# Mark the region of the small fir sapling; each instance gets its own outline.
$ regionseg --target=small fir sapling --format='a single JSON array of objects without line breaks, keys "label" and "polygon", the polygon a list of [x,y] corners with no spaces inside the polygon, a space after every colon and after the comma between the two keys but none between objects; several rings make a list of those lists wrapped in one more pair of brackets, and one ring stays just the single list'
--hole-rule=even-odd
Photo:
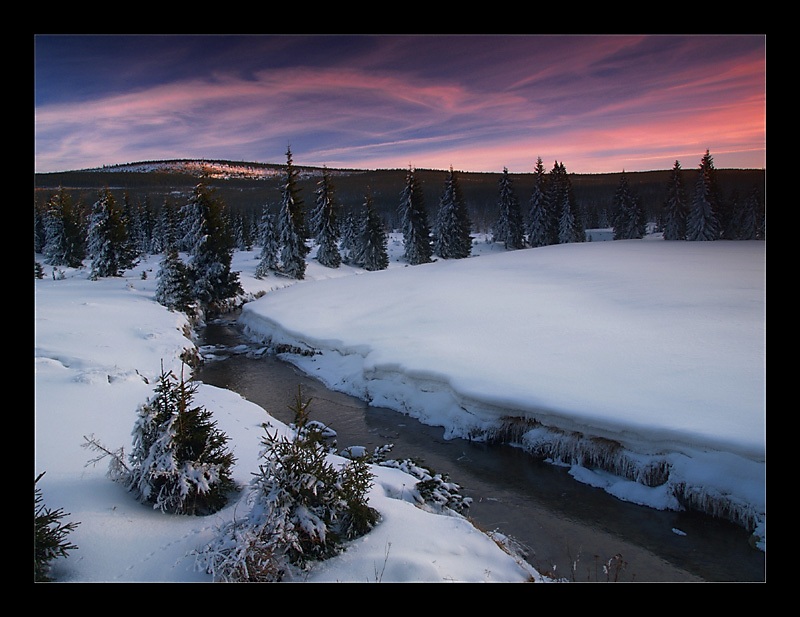
[{"label": "small fir sapling", "polygon": [[266,424],[262,460],[250,488],[251,511],[243,518],[238,518],[225,526],[216,539],[197,555],[198,565],[218,581],[281,581],[292,571],[303,571],[311,562],[327,559],[341,551],[344,543],[368,532],[377,522],[379,513],[368,505],[367,494],[373,477],[365,460],[349,462],[340,467],[329,460],[330,452],[319,424],[309,419],[308,408],[310,400],[303,401],[299,388],[294,405],[289,407],[295,412],[292,435],[288,437],[269,432]]},{"label": "small fir sapling", "polygon": [[130,458],[128,485],[140,501],[153,504],[153,508],[168,512],[187,514],[207,514],[217,511],[226,504],[228,494],[234,487],[231,472],[235,459],[227,449],[228,437],[218,429],[211,413],[201,406],[191,405],[197,386],[162,370],[162,374],[155,389],[155,395],[139,408],[138,417],[133,430],[133,446]]},{"label": "small fir sapling", "polygon": [[70,515],[59,508],[53,511],[44,504],[41,490],[37,483],[45,475],[44,471],[35,478],[34,485],[34,580],[38,582],[44,582],[52,580],[49,576],[52,561],[59,557],[68,557],[68,551],[77,549],[77,546],[67,541],[67,537],[80,523],[76,522],[62,523],[61,521],[64,517]]}]

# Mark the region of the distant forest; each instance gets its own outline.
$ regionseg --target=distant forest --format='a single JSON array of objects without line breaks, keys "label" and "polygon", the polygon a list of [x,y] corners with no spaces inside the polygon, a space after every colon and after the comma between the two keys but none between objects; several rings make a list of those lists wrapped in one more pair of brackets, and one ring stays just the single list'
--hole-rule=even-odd
[{"label": "distant forest", "polygon": [[[75,202],[92,206],[101,190],[108,188],[120,202],[125,198],[134,202],[146,202],[158,209],[167,200],[178,206],[184,204],[199,181],[197,174],[160,171],[121,171],[116,168],[35,174],[35,207],[43,207],[62,186]],[[585,229],[601,227],[614,208],[615,196],[624,173],[631,191],[641,203],[648,221],[657,223],[663,214],[672,171],[624,172],[601,174],[573,174],[567,170],[573,194]],[[367,190],[371,193],[375,207],[388,230],[399,228],[398,207],[406,181],[407,169],[354,170],[330,169],[337,198],[344,210],[361,208]],[[281,202],[282,165],[274,165],[225,161],[233,165],[275,170],[275,175],[259,178],[210,178],[206,182],[223,201],[230,213],[248,220],[258,220],[265,206],[277,213]],[[475,232],[486,234],[497,219],[499,206],[499,185],[503,172],[492,173],[456,172]],[[755,191],[763,208],[765,196],[765,170],[747,169],[716,169],[716,175],[720,198],[734,202],[749,197]],[[432,213],[437,209],[449,171],[416,168],[415,172],[423,191],[426,206]],[[298,167],[300,196],[310,208],[324,168]],[[509,173],[514,192],[524,211],[527,207],[536,181],[535,173]],[[698,175],[698,167],[684,167],[681,171],[684,185],[690,192]]]}]

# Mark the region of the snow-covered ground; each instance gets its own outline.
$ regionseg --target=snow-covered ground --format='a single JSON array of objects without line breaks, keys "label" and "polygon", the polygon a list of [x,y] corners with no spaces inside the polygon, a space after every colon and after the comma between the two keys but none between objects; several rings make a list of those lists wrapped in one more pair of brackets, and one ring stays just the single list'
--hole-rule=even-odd
[{"label": "snow-covered ground", "polygon": [[[271,292],[246,305],[242,318],[255,336],[315,349],[316,355],[287,357],[332,386],[446,427],[453,436],[491,430],[504,415],[532,418],[543,425],[524,434],[520,445],[531,448],[577,432],[618,441],[632,460],[643,465],[664,460],[672,467],[668,483],[654,489],[576,464],[572,474],[620,496],[656,507],[676,507],[672,491],[679,484],[698,501],[722,501],[751,514],[765,537],[765,244],[758,242],[671,243],[659,241],[596,242],[508,252],[482,241],[475,245],[476,258],[408,267],[396,259],[402,248],[396,235],[391,237],[389,271],[368,273],[345,266],[333,271],[310,260],[304,282],[277,277],[254,279],[257,252],[236,252],[233,265],[247,293]],[[235,502],[209,518],[165,515],[135,501],[123,487],[106,478],[106,463],[86,464],[95,454],[82,446],[90,435],[112,448],[129,447],[137,407],[150,396],[162,366],[179,374],[181,350],[190,346],[185,319],[154,302],[159,257],[151,258],[122,277],[89,281],[87,270],[63,270],[64,279],[54,280],[51,266],[35,285],[35,473],[47,472],[39,483],[46,505],[69,512],[65,520],[81,522],[68,540],[80,547],[55,563],[52,573],[60,581],[209,581],[211,577],[195,569],[193,551],[201,549],[245,503]],[[409,491],[415,480],[397,470],[376,466],[370,504],[382,513],[381,524],[340,556],[312,570],[309,581],[519,581],[541,578],[460,517],[436,515],[416,507]],[[244,485],[256,469],[264,420],[279,426],[264,410],[230,392],[202,384],[194,401],[210,410],[237,456],[234,478]]]},{"label": "snow-covered ground", "polygon": [[[88,464],[98,453],[83,446],[91,436],[114,450],[122,446],[129,452],[137,407],[151,396],[162,366],[180,375],[182,350],[195,346],[187,337],[187,320],[154,302],[160,257],[152,257],[121,277],[89,281],[89,271],[61,268],[55,281],[51,266],[45,266],[46,278],[35,281],[35,349],[34,474],[45,473],[39,484],[45,506],[68,513],[62,522],[76,521],[80,523],[67,539],[79,548],[54,562],[51,575],[60,582],[210,582],[212,577],[196,569],[194,553],[213,539],[218,528],[247,506],[242,498],[212,516],[194,517],[164,514],[138,502],[123,487],[107,478],[107,463]],[[418,508],[411,494],[416,479],[396,469],[374,466],[375,477],[369,503],[381,512],[381,522],[370,534],[354,542],[344,554],[314,569],[305,580],[317,582],[497,581],[510,582],[542,579],[539,574],[501,549],[494,540],[461,517],[436,514]],[[211,411],[218,427],[228,435],[236,460],[234,478],[244,486],[258,467],[263,422],[286,429],[263,409],[229,391],[202,384],[193,402]],[[253,278],[257,252],[238,252],[233,260],[246,292],[253,294],[296,283],[276,276],[260,280]],[[356,272],[346,267],[336,272],[310,262],[305,283]]]},{"label": "snow-covered ground", "polygon": [[245,306],[240,320],[263,341],[314,351],[312,355],[285,356],[332,387],[444,427],[451,436],[479,438],[514,424],[521,447],[572,463],[575,478],[600,487],[621,498],[662,509],[679,509],[682,500],[755,529],[765,548],[765,242],[666,242],[653,235],[643,240],[572,244],[492,254],[466,260],[452,260],[304,285],[273,293]]}]

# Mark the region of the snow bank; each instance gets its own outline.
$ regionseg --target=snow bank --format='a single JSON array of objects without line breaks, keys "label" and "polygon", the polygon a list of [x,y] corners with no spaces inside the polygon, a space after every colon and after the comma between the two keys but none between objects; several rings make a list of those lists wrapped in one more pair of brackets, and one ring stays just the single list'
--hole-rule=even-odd
[{"label": "snow bank", "polygon": [[[158,256],[122,277],[88,281],[88,270],[63,270],[55,280],[50,266],[45,279],[35,281],[35,383],[34,474],[45,473],[39,484],[45,506],[68,513],[63,522],[80,522],[68,539],[79,548],[54,562],[51,576],[62,582],[210,582],[210,577],[196,569],[194,554],[213,539],[219,527],[246,508],[243,496],[213,516],[197,517],[164,514],[138,502],[123,487],[106,478],[107,464],[88,465],[96,453],[83,447],[85,436],[93,436],[108,447],[129,449],[137,407],[151,396],[162,366],[180,375],[182,352],[194,349],[186,319],[154,302]],[[384,517],[374,531],[354,544],[347,552],[311,572],[306,581],[522,581],[541,578],[525,564],[520,564],[487,535],[478,532],[462,518],[436,515],[415,507],[411,491],[416,479],[395,469],[375,467],[375,482],[369,501]],[[228,435],[237,460],[233,478],[244,486],[258,466],[264,423],[287,430],[264,410],[231,392],[201,384],[193,401],[211,411],[220,429]],[[237,253],[233,261],[247,292],[254,294],[291,283],[286,279],[254,279],[252,274],[257,264],[254,253]],[[318,265],[309,269],[319,277],[344,275],[348,270],[323,273]]]},{"label": "snow bank", "polygon": [[253,335],[271,343],[307,351],[290,359],[334,388],[445,427],[453,437],[485,438],[513,426],[528,448],[581,465],[583,458],[562,456],[581,442],[608,445],[590,466],[601,467],[603,455],[610,470],[634,482],[617,491],[632,494],[644,475],[665,494],[633,499],[659,507],[678,507],[677,500],[752,526],[763,525],[765,506],[765,248],[764,242],[675,242],[636,240],[560,245],[360,274],[340,279],[310,281],[268,294],[244,307],[241,319]]}]

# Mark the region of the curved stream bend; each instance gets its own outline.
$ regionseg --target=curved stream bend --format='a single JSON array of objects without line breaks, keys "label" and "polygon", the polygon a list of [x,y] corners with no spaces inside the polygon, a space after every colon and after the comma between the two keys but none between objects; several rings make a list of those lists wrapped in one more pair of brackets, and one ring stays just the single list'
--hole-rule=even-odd
[{"label": "curved stream bend", "polygon": [[312,416],[336,430],[339,449],[355,444],[370,449],[392,443],[391,458],[420,458],[428,468],[447,475],[462,487],[462,494],[473,499],[468,515],[479,528],[498,530],[519,542],[528,561],[542,572],[573,580],[605,580],[602,563],[615,558],[621,560],[620,580],[661,582],[706,581],[765,581],[765,554],[749,545],[747,532],[738,526],[697,513],[657,511],[618,500],[601,490],[575,481],[564,468],[541,462],[518,448],[443,438],[443,429],[422,424],[393,410],[373,407],[349,395],[329,390],[319,381],[272,355],[260,353],[256,344],[244,337],[233,316],[211,322],[199,333],[207,361],[196,371],[195,379],[235,391],[286,423],[293,419],[288,407],[301,384],[304,394],[312,398]]}]

